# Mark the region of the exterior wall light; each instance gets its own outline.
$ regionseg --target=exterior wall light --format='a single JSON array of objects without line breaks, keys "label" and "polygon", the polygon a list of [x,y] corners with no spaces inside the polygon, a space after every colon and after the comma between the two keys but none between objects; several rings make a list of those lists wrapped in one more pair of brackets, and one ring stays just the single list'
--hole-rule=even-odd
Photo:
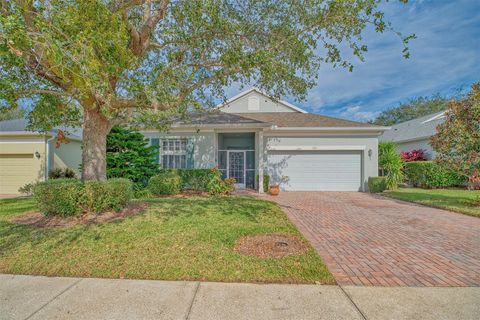
[{"label": "exterior wall light", "polygon": [[41,156],[39,152],[37,150],[35,153],[35,157],[38,159],[40,159]]},{"label": "exterior wall light", "polygon": [[368,151],[368,155],[371,159],[372,156],[372,152],[373,153],[372,149],[369,149]]}]

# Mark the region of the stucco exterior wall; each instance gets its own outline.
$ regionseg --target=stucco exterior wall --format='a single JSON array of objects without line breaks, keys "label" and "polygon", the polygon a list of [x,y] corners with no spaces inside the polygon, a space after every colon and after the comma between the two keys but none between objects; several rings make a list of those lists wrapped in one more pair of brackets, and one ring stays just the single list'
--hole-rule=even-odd
[{"label": "stucco exterior wall", "polygon": [[201,131],[197,133],[195,132],[172,132],[168,133],[152,132],[143,132],[144,136],[148,138],[160,138],[158,139],[167,138],[189,138],[193,139],[194,149],[194,168],[212,168],[216,166],[216,141],[214,132],[203,132]]},{"label": "stucco exterior wall", "polygon": [[[278,102],[276,102],[269,98],[254,91],[244,96],[232,102],[221,108],[221,111],[229,113],[244,113],[267,112],[298,112]],[[249,108],[249,100],[252,102],[250,99],[258,99],[259,107],[258,109],[253,108]]]},{"label": "stucco exterior wall", "polygon": [[435,152],[429,143],[431,141],[428,139],[424,139],[420,140],[397,143],[397,148],[398,152],[410,151],[416,149],[421,149],[426,150],[428,159],[432,159],[435,158],[436,153]]},{"label": "stucco exterior wall", "polygon": [[55,139],[50,142],[51,154],[53,157],[53,167],[50,169],[61,168],[68,168],[72,169],[76,172],[78,177],[80,176],[80,167],[82,160],[82,143],[79,141],[74,141],[72,140],[68,143],[61,143],[58,149],[55,145],[56,143]]},{"label": "stucco exterior wall", "polygon": [[[285,135],[277,136],[270,134],[264,138],[264,145],[266,146],[267,154],[269,149],[275,149],[275,147],[286,148],[299,149],[303,147],[307,149],[316,147],[320,150],[360,150],[362,153],[362,183],[364,191],[368,191],[368,177],[373,176],[378,176],[378,141],[377,137],[360,136],[354,135],[330,136],[313,135],[309,136],[289,136]],[[368,154],[371,149],[371,155]]]}]

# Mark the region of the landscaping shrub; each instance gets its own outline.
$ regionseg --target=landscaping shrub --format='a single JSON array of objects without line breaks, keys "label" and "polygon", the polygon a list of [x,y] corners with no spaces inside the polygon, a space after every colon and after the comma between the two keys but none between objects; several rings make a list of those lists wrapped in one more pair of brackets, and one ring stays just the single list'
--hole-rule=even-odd
[{"label": "landscaping shrub", "polygon": [[464,177],[462,177],[450,169],[440,165],[432,161],[419,161],[415,162],[409,162],[405,164],[404,171],[406,179],[411,185],[424,188],[436,188],[456,186],[464,184],[466,182]]},{"label": "landscaping shrub", "polygon": [[[189,189],[199,191],[204,191],[213,194],[224,194],[233,192],[235,180],[233,179],[228,179],[222,180],[221,173],[216,167],[212,169],[164,169],[160,170],[160,174],[151,179],[149,184],[149,188],[153,194],[158,195],[165,194],[163,195],[175,194],[183,190]],[[180,177],[179,187],[176,182],[172,186],[167,182],[160,182],[161,177]],[[172,191],[168,190],[173,187]],[[150,187],[152,182],[154,184]]]},{"label": "landscaping shrub", "polygon": [[90,181],[83,183],[79,180],[75,179],[54,179],[36,184],[33,191],[34,197],[41,212],[47,215],[71,216],[80,214],[86,212],[98,213],[108,209],[120,210],[125,206],[132,197],[132,182],[126,179],[112,179],[105,181]]},{"label": "landscaping shrub", "polygon": [[155,195],[172,195],[177,194],[181,191],[182,185],[182,180],[177,170],[163,170],[158,174],[150,178],[148,186],[149,190]]},{"label": "landscaping shrub", "polygon": [[382,176],[383,177],[369,177],[368,179],[368,183],[369,191],[372,193],[378,193],[383,192],[386,188],[386,177]]},{"label": "landscaping shrub", "polygon": [[34,199],[35,199],[39,210],[46,215],[50,215],[71,216],[79,214],[82,212],[82,208],[81,203],[84,192],[83,183],[79,180],[62,178],[64,179],[54,179],[39,183],[34,186],[33,191]]},{"label": "landscaping shrub", "polygon": [[65,169],[59,168],[55,168],[49,172],[49,179],[53,179],[70,178],[76,178],[76,174],[74,170],[69,168],[63,168]]},{"label": "landscaping shrub", "polygon": [[402,169],[404,164],[400,156],[397,152],[395,142],[380,142],[379,145],[379,168],[382,173],[381,175],[386,177],[385,184],[386,182],[386,188],[390,190],[392,189],[396,189],[398,185],[403,179],[403,174]]},{"label": "landscaping shrub", "polygon": [[84,183],[84,192],[82,201],[82,205],[85,211],[97,213],[104,211],[108,209],[113,209],[117,211],[121,210],[128,202],[129,200],[133,198],[133,184],[130,180],[122,178],[115,178],[104,181],[88,181]]},{"label": "landscaping shrub", "polygon": [[401,152],[401,157],[404,162],[421,161],[426,161],[427,159],[425,150],[421,149],[416,149],[409,151],[405,151]]},{"label": "landscaping shrub", "polygon": [[[263,190],[265,193],[268,192],[270,180],[270,176],[268,175],[264,175],[263,178]],[[257,186],[259,185],[259,177],[257,174],[256,178]]]}]

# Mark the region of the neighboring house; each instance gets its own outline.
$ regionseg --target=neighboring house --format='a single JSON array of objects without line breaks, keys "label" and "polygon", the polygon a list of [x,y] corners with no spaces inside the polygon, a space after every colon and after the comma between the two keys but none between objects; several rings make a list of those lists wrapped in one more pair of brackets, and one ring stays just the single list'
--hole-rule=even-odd
[{"label": "neighboring house", "polygon": [[71,168],[77,172],[81,163],[81,153],[82,135],[80,130],[66,130],[71,133],[67,137],[68,143],[62,143],[57,149],[56,144],[57,140],[56,136],[57,128],[46,134],[38,132],[27,131],[26,128],[27,121],[23,119],[0,121],[0,194],[19,194],[18,189],[28,183],[38,181],[42,181],[46,180],[50,171],[55,168]]},{"label": "neighboring house", "polygon": [[391,130],[385,132],[379,139],[381,141],[394,141],[397,145],[397,149],[399,153],[406,151],[409,151],[417,149],[422,149],[426,151],[426,155],[429,160],[435,157],[435,152],[430,144],[430,138],[436,134],[436,127],[445,121],[445,111],[440,112],[417,118],[391,126]]},{"label": "neighboring house", "polygon": [[142,133],[150,139],[152,145],[159,145],[158,163],[165,168],[209,168],[218,167],[225,178],[232,177],[236,179],[237,187],[246,187],[253,188],[263,184],[263,174],[270,175],[271,184],[279,183],[283,190],[298,191],[367,191],[368,176],[376,176],[378,171],[378,136],[389,128],[312,114],[284,101],[275,100],[255,89],[251,89],[232,98],[210,113],[192,114],[189,119],[176,122],[168,133],[160,133],[156,130],[147,130]]}]

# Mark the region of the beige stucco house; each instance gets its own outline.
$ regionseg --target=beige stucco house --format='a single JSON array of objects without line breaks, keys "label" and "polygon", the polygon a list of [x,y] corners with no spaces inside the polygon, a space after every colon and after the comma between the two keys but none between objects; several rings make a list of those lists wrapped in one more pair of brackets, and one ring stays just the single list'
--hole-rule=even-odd
[{"label": "beige stucco house", "polygon": [[55,168],[70,168],[78,172],[81,161],[81,145],[82,143],[80,130],[67,130],[68,133],[67,138],[68,143],[61,143],[57,149],[56,129],[46,134],[38,132],[26,131],[26,120],[22,119],[0,121],[0,194],[4,195],[17,194],[19,188],[30,182],[43,181],[47,178],[50,171]]},{"label": "beige stucco house", "polygon": [[235,178],[238,188],[259,188],[265,174],[269,176],[271,183],[280,185],[283,190],[292,191],[368,191],[368,177],[378,175],[378,137],[388,128],[309,113],[287,102],[271,98],[259,90],[252,88],[233,97],[211,112],[207,113],[192,114],[188,119],[176,121],[168,133],[163,133],[156,130],[146,130],[142,132],[150,140],[152,145],[159,145],[158,164],[164,168],[207,168],[218,167],[224,178],[231,177]]}]

